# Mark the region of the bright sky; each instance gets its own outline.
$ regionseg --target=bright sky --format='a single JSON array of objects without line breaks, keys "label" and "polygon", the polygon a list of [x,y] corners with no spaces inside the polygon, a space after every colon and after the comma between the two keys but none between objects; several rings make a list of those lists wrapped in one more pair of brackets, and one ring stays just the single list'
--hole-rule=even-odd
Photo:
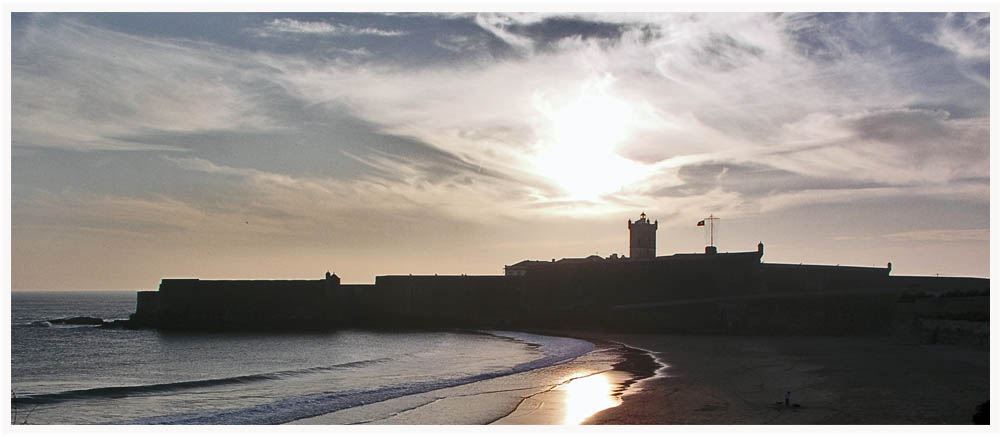
[{"label": "bright sky", "polygon": [[752,251],[763,240],[766,261],[882,266],[891,261],[896,274],[989,276],[989,14],[690,14],[611,13],[589,14],[15,14],[11,17],[11,265],[12,289],[155,289],[162,277],[241,278],[320,278],[330,269],[349,283],[369,283],[379,274],[502,274],[503,266],[522,260],[628,253],[627,221],[644,212],[659,222],[658,255],[701,251],[705,242],[696,222],[712,213],[719,218],[719,251]]}]

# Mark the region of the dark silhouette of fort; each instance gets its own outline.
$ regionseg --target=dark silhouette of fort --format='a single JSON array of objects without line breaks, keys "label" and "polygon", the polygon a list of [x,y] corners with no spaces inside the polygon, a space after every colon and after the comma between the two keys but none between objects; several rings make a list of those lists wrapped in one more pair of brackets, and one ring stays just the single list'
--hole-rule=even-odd
[{"label": "dark silhouette of fort", "polygon": [[[710,244],[704,252],[655,256],[656,221],[651,223],[644,214],[636,221],[629,220],[630,256],[571,258],[547,261],[526,260],[505,267],[505,275],[377,275],[374,284],[341,284],[340,278],[328,272],[323,280],[228,280],[162,279],[158,291],[138,291],[136,311],[125,326],[193,330],[332,329],[340,327],[393,328],[499,328],[507,329],[572,328],[647,332],[837,334],[886,333],[904,331],[926,335],[922,320],[941,320],[924,316],[935,311],[958,313],[985,311],[988,320],[988,279],[902,276],[890,276],[891,263],[884,268],[762,263],[764,243],[751,252],[720,253]],[[987,300],[986,304],[956,300],[926,304],[942,292]]]}]

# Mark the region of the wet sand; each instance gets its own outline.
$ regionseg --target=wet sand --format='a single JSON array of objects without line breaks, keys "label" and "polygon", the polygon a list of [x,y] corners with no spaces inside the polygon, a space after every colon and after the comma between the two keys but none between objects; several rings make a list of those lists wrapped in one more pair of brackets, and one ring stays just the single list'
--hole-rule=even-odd
[{"label": "wet sand", "polygon": [[[374,424],[378,425],[399,424],[533,424],[537,425],[578,423],[600,409],[616,405],[621,402],[621,396],[637,379],[635,375],[640,372],[649,376],[657,366],[648,355],[608,342],[596,341],[595,350],[567,362],[524,372],[360,406],[291,422],[295,424],[318,425],[351,424]],[[626,361],[622,357],[634,357]]]},{"label": "wet sand", "polygon": [[[649,350],[669,366],[658,376],[638,382],[637,389],[625,394],[621,405],[598,412],[583,422],[590,424],[970,424],[976,406],[989,399],[989,351],[944,345],[920,345],[884,337],[745,337],[723,336],[596,334],[569,332],[564,335],[614,341]],[[785,391],[791,391],[791,404],[800,406],[784,407]]]},{"label": "wet sand", "polygon": [[[633,391],[637,382],[654,376],[657,369],[661,367],[648,352],[591,338],[605,348],[611,348],[615,353],[615,363],[609,368],[600,369],[593,366],[582,366],[577,369],[588,369],[588,371],[573,373],[558,383],[540,391],[528,395],[507,415],[491,423],[495,425],[574,425],[579,424],[598,411],[621,405],[623,396]],[[579,361],[585,361],[589,357],[583,356]]]}]

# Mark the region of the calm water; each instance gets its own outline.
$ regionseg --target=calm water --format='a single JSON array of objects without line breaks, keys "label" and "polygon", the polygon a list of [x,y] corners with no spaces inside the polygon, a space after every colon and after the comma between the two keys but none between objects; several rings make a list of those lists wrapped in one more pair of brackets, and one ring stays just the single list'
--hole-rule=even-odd
[{"label": "calm water", "polygon": [[[12,294],[12,389],[17,398],[11,415],[17,414],[17,422],[74,424],[115,423],[276,424],[452,387],[477,386],[471,383],[542,368],[577,357],[592,350],[594,346],[586,341],[518,333],[432,332],[374,332],[351,330],[327,333],[235,334],[166,333],[153,330],[100,329],[95,327],[36,326],[31,323],[69,316],[94,316],[106,319],[126,318],[134,310],[135,292],[16,292]],[[391,408],[378,414],[388,417],[398,414]],[[468,406],[482,414],[483,405]],[[343,423],[352,423],[348,413]]]}]

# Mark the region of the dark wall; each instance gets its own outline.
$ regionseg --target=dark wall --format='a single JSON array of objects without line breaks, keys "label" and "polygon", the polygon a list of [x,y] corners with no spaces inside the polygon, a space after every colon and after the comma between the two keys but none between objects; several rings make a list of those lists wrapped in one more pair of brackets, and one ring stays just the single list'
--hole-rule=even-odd
[{"label": "dark wall", "polygon": [[989,290],[989,279],[985,278],[949,277],[905,276],[893,276],[889,278],[890,284],[894,287],[916,292],[940,293],[977,291],[982,292]]},{"label": "dark wall", "polygon": [[507,278],[503,276],[378,276],[373,288],[366,291],[362,300],[366,325],[376,323],[390,326],[397,325],[415,325],[431,327],[450,326],[454,327],[496,325],[504,323],[506,318],[516,313],[516,300],[512,299]]},{"label": "dark wall", "polygon": [[160,294],[155,291],[137,291],[136,309],[136,313],[130,318],[138,323],[155,326],[158,322],[160,307]]},{"label": "dark wall", "polygon": [[334,322],[331,302],[327,298],[327,280],[224,280],[164,279],[161,283],[159,293],[159,326],[166,328],[218,329],[237,328],[283,328],[322,327]]},{"label": "dark wall", "polygon": [[[219,329],[329,327],[333,326],[519,328],[575,327],[595,329],[664,330],[672,332],[781,332],[785,333],[884,332],[900,312],[887,310],[888,295],[913,290],[988,289],[988,280],[969,278],[888,277],[888,268],[873,268],[760,263],[760,251],[713,255],[685,254],[646,260],[583,259],[531,265],[524,276],[378,276],[374,285],[342,285],[336,280],[233,280],[163,279],[158,292],[139,292],[135,320],[145,325],[182,329]],[[838,293],[851,290],[851,297]]]},{"label": "dark wall", "polygon": [[638,307],[634,306],[614,308],[610,311],[608,327],[613,330],[641,332],[676,333],[712,333],[736,335],[780,334],[785,335],[875,335],[892,333],[898,292],[879,292],[838,295],[812,295],[773,297],[753,297]]},{"label": "dark wall", "polygon": [[889,268],[883,268],[813,265],[775,264],[766,263],[761,265],[762,282],[767,293],[784,292],[811,292],[865,288],[888,288]]},{"label": "dark wall", "polygon": [[753,252],[742,254],[726,254],[714,256],[701,256],[669,257],[651,260],[607,261],[602,262],[556,263],[529,271],[525,276],[510,279],[518,282],[518,287],[525,302],[532,309],[567,309],[679,299],[712,297],[753,293],[760,288],[759,254]]},{"label": "dark wall", "polygon": [[351,325],[356,325],[370,316],[373,310],[373,303],[371,298],[374,296],[374,285],[366,285],[341,285],[334,287],[330,287],[327,292],[328,297],[328,301],[333,308],[332,310],[340,324]]}]

